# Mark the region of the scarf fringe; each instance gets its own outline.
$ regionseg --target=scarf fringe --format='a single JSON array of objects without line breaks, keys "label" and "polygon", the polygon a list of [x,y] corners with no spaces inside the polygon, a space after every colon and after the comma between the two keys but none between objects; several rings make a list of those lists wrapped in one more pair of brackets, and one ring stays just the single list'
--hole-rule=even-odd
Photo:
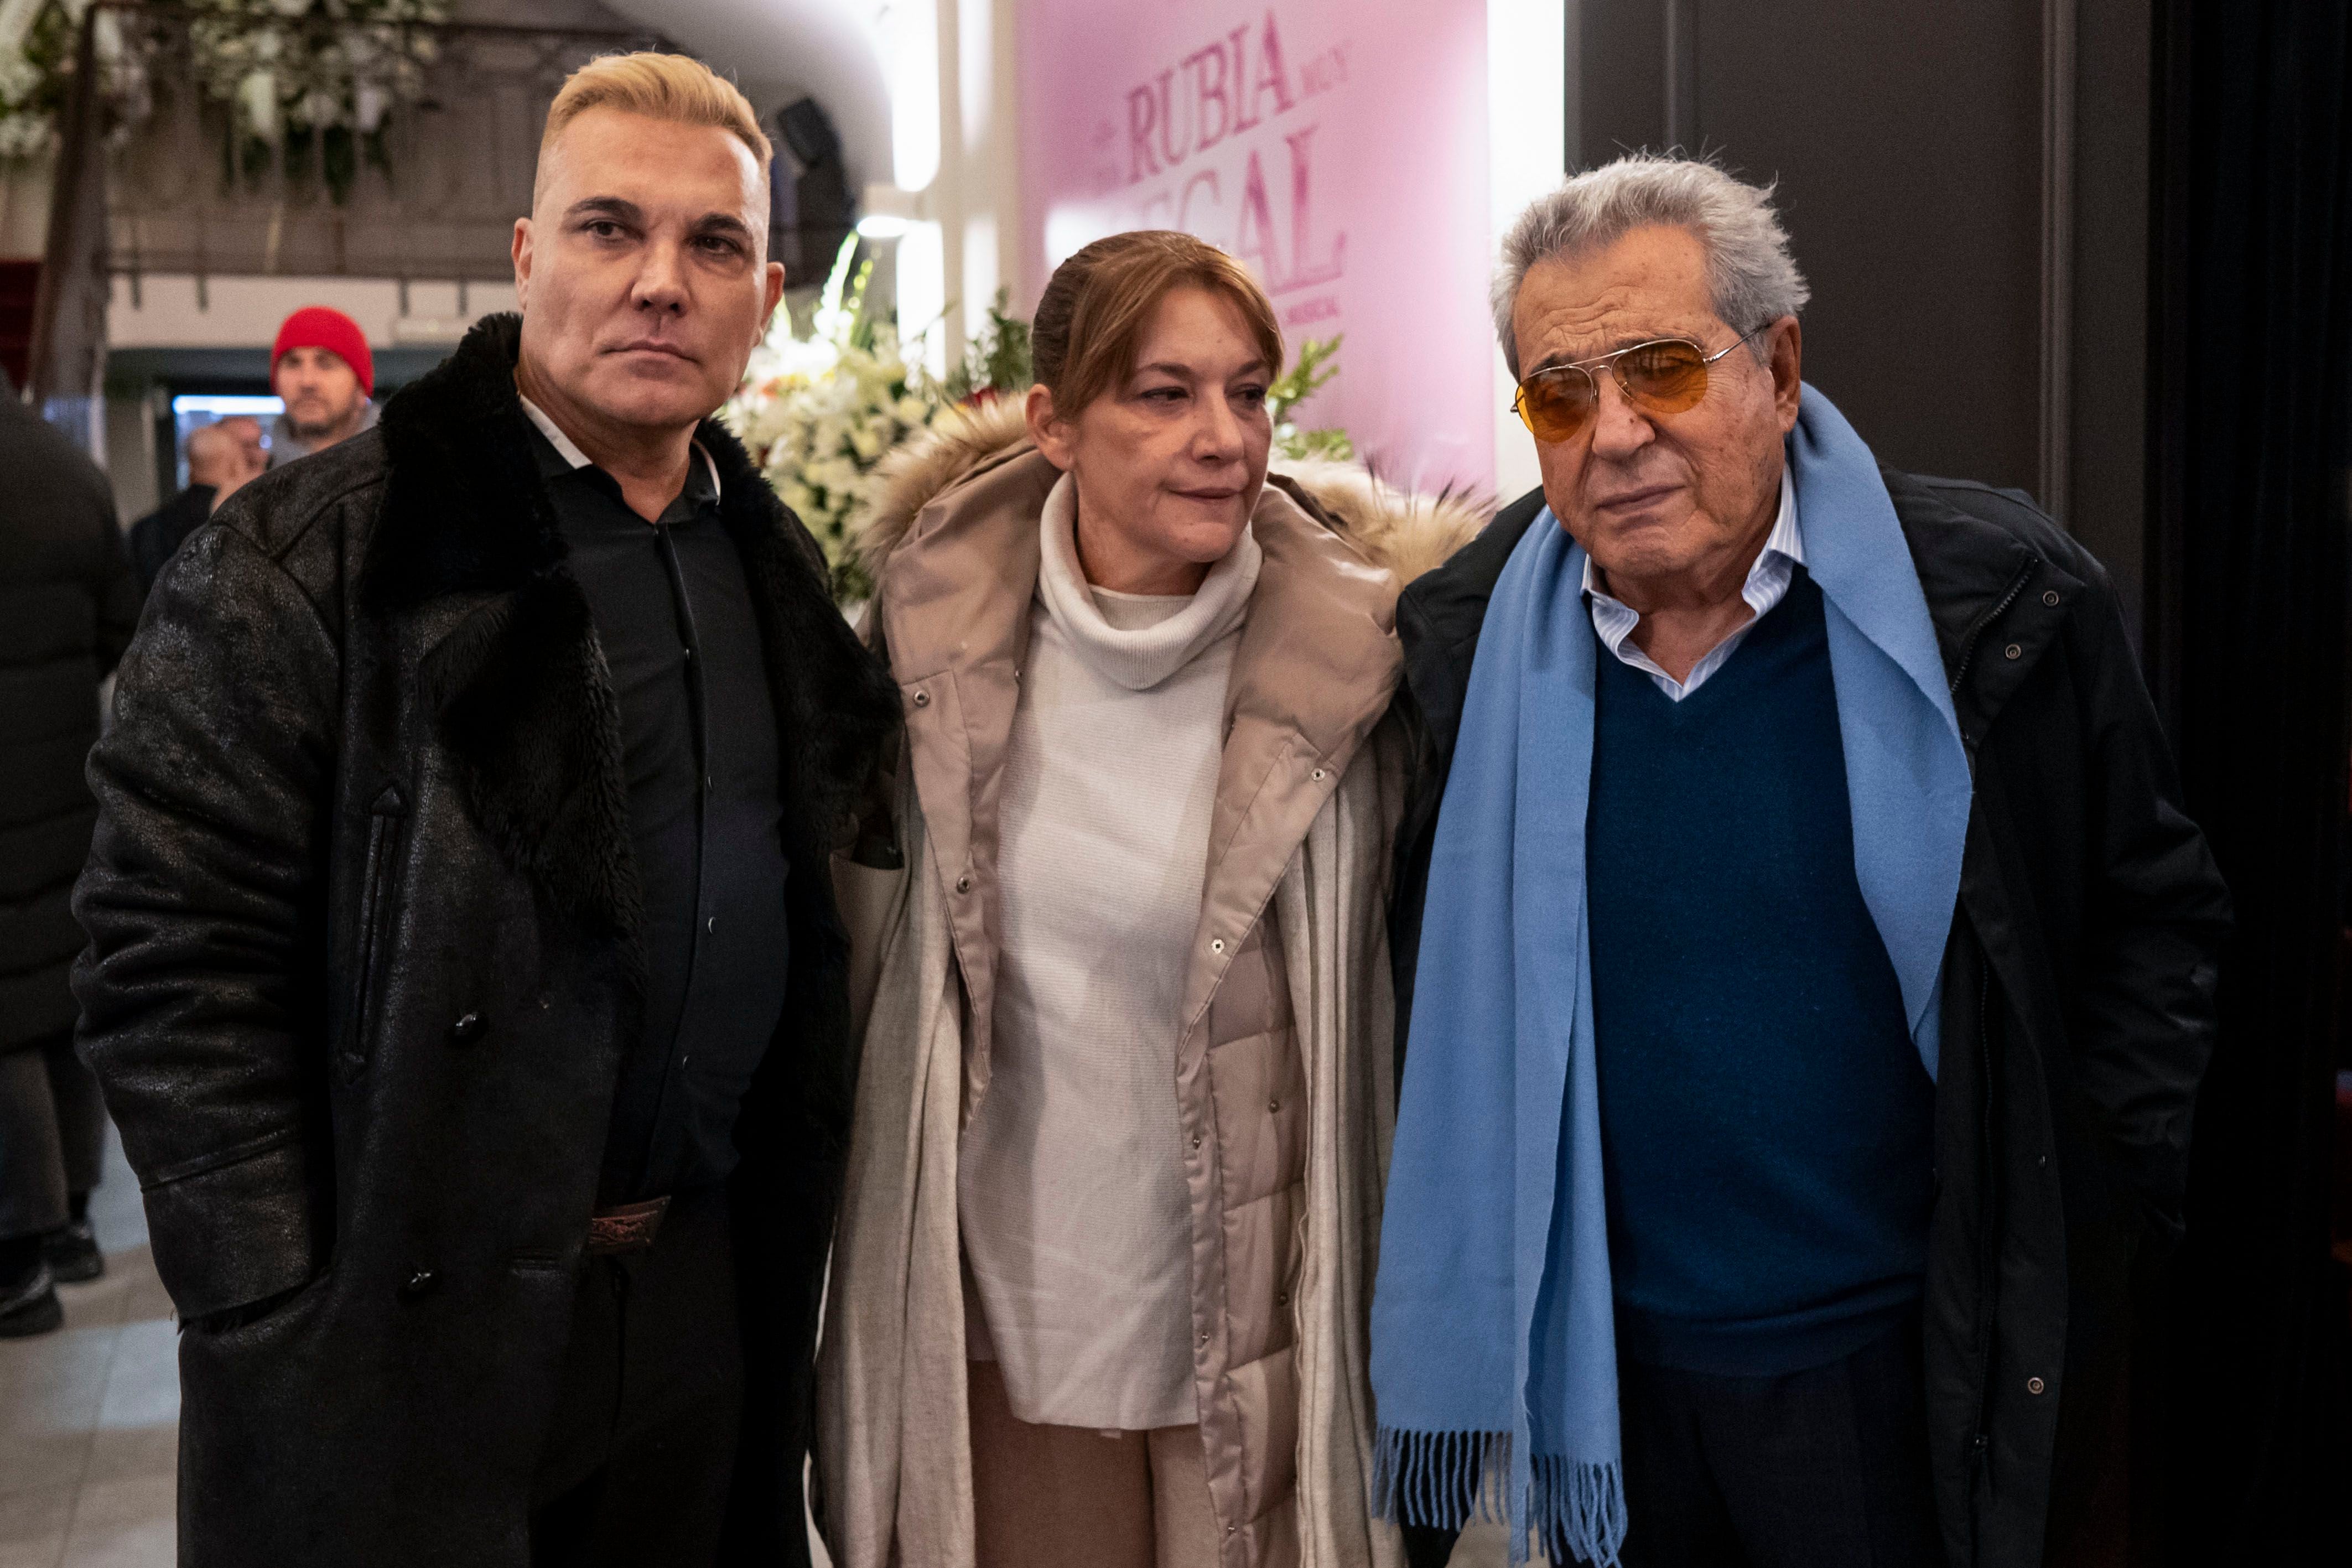
[{"label": "scarf fringe", "polygon": [[1414,1431],[1381,1426],[1375,1441],[1372,1504],[1378,1516],[1398,1523],[1458,1531],[1474,1519],[1494,1522],[1507,1522],[1507,1489],[1510,1468],[1510,1436],[1507,1432]]},{"label": "scarf fringe", "polygon": [[[1393,1522],[1458,1531],[1473,1521],[1510,1524],[1511,1435],[1506,1432],[1402,1430],[1381,1426],[1374,1448],[1372,1507],[1378,1516]],[[1574,1461],[1561,1456],[1534,1456],[1524,1530],[1512,1530],[1510,1562],[1517,1568],[1539,1550],[1558,1568],[1583,1563],[1594,1568],[1616,1568],[1628,1525],[1621,1467]]]},{"label": "scarf fringe", "polygon": [[[1617,1568],[1627,1528],[1627,1510],[1620,1466],[1576,1462],[1562,1457],[1538,1455],[1533,1458],[1528,1534],[1538,1539],[1552,1564],[1588,1563],[1595,1568]],[[1526,1562],[1527,1538],[1515,1532],[1513,1563]]]}]

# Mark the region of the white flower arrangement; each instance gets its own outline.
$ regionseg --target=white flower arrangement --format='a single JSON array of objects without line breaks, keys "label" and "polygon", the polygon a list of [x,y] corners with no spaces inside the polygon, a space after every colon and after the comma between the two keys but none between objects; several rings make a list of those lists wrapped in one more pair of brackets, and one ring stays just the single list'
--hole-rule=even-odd
[{"label": "white flower arrangement", "polygon": [[863,308],[871,263],[851,274],[856,241],[854,236],[843,245],[823,291],[808,337],[795,336],[787,312],[780,310],[766,340],[753,352],[741,389],[720,413],[781,497],[821,542],[832,569],[836,597],[846,603],[865,598],[869,586],[847,552],[847,521],[866,496],[873,471],[890,449],[933,426],[949,404],[940,388],[904,350],[894,326],[870,318]]},{"label": "white flower arrangement", "polygon": [[189,31],[197,78],[205,95],[227,107],[231,120],[231,162],[254,177],[278,160],[289,169],[306,167],[314,145],[329,190],[338,203],[346,197],[362,160],[388,168],[382,133],[391,110],[422,89],[425,68],[438,57],[438,44],[430,26],[449,20],[450,0],[191,0],[196,14]]}]

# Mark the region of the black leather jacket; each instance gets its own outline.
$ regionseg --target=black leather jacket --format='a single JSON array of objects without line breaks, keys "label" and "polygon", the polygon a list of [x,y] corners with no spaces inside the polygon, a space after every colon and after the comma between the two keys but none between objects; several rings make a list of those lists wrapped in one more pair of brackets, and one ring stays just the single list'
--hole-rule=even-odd
[{"label": "black leather jacket", "polygon": [[[2144,1238],[2168,1243],[2179,1235],[2193,1100],[2213,1039],[2217,966],[2229,920],[2227,894],[2201,834],[2184,814],[2174,768],[2103,568],[2019,493],[1882,470],[1927,600],[1975,778],[1958,909],[1945,957],[1934,1215],[1925,1308],[1930,1446],[1939,1514],[1950,1568],[2037,1568],[2078,1517],[2118,1422],[2130,1263]],[[1538,491],[1508,506],[1476,541],[1404,592],[1397,616],[1407,666],[1399,700],[1415,756],[1391,920],[1401,1072],[1435,822],[1488,597],[1511,552],[1544,505]]]},{"label": "black leather jacket", "polygon": [[[520,321],[508,316],[480,325],[447,363],[393,400],[380,427],[247,485],[181,548],[159,578],[121,675],[116,724],[89,765],[102,816],[74,907],[91,941],[76,972],[84,1040],[143,1187],[156,1265],[182,1315],[181,1562],[193,1564],[525,1564],[529,1483],[551,1412],[620,1056],[643,1005],[639,906],[614,692],[533,462],[512,377]],[[817,550],[725,432],[707,422],[698,437],[721,468],[725,521],[744,558],[775,701],[789,858],[790,962],[787,1011],[741,1113],[733,1197],[750,1380],[728,1561],[807,1562],[801,1498],[814,1321],[852,1097],[844,939],[824,871],[834,830],[898,714],[897,694],[834,608]]]}]

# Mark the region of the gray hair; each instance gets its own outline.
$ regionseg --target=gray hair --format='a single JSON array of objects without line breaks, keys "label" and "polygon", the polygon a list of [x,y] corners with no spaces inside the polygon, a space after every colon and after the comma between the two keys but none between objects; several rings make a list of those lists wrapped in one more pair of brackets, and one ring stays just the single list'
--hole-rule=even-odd
[{"label": "gray hair", "polygon": [[[1513,321],[1517,300],[1528,270],[1541,261],[1609,245],[1636,227],[1662,225],[1682,226],[1696,235],[1706,251],[1712,309],[1725,323],[1742,332],[1802,310],[1811,291],[1790,254],[1788,235],[1771,204],[1775,185],[1759,187],[1739,181],[1712,163],[1641,152],[1577,174],[1525,210],[1505,236],[1491,294],[1495,330],[1513,377],[1520,374]],[[1760,358],[1764,345],[1750,341]]]}]

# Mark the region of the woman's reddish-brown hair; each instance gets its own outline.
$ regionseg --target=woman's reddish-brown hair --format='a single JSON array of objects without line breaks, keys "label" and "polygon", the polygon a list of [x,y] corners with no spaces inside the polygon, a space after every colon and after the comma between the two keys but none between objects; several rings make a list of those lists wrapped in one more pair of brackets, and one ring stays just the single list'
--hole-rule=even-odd
[{"label": "woman's reddish-brown hair", "polygon": [[1280,375],[1285,356],[1281,331],[1269,299],[1239,261],[1212,245],[1175,230],[1139,230],[1118,234],[1090,243],[1059,264],[1047,285],[1033,321],[1033,356],[1035,379],[1050,392],[1056,417],[1069,418],[1130,374],[1144,328],[1160,301],[1173,289],[1201,287],[1232,300],[1261,352],[1269,378]]}]

